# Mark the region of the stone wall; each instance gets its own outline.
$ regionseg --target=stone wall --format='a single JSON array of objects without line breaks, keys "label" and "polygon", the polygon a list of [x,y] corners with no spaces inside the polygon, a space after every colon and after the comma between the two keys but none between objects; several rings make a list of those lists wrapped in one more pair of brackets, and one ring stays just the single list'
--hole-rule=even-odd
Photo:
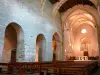
[{"label": "stone wall", "polygon": [[[51,61],[52,59],[52,37],[55,32],[57,32],[59,35],[61,39],[61,28],[60,24],[59,19],[56,19],[55,24],[53,21],[52,10],[53,8],[51,3],[47,0],[45,4],[43,12],[41,14],[41,7],[40,0],[8,0],[10,1],[6,0],[0,0],[0,62],[10,62],[10,57],[9,60],[7,60],[6,59],[9,59],[5,55],[5,53],[3,53],[4,41],[5,30],[8,25],[9,24],[13,22],[14,23],[18,24],[22,29],[23,33],[22,35],[20,34],[20,30],[17,29],[16,31],[18,30],[17,38],[18,36],[23,36],[23,38],[20,37],[18,41],[17,48],[18,49],[20,49],[17,52],[17,61],[20,62],[26,61],[27,62],[33,62],[35,60],[36,54],[36,41],[37,35],[42,34],[43,34],[46,40],[46,56],[45,61]],[[5,56],[6,58],[5,57],[5,61],[1,61],[4,59],[3,56]],[[8,53],[9,55],[9,52],[5,52]],[[24,44],[23,42],[24,40]],[[21,48],[22,47],[24,48]]]}]

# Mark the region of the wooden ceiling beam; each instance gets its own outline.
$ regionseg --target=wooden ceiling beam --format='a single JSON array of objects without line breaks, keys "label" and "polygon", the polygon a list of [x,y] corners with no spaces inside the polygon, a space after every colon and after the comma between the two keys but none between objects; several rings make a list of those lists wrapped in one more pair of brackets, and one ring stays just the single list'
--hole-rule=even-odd
[{"label": "wooden ceiling beam", "polygon": [[61,1],[59,0],[49,0],[52,4],[56,4],[54,3]]},{"label": "wooden ceiling beam", "polygon": [[69,0],[67,1],[60,7],[59,12],[61,13],[69,9],[70,8],[71,8],[76,5],[80,4],[85,5],[89,5],[94,7],[95,8],[96,8],[94,4],[88,0]]}]

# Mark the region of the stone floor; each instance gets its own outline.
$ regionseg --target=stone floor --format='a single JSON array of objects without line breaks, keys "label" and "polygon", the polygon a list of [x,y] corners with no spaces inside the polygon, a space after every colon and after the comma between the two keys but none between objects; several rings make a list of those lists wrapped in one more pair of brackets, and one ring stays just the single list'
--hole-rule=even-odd
[{"label": "stone floor", "polygon": [[[100,75],[100,67],[98,68],[93,70],[91,75]],[[15,74],[17,73],[11,74],[0,73],[0,75],[21,75],[19,74]],[[27,75],[38,75],[38,73],[32,74],[28,74],[30,73],[26,74]]]}]

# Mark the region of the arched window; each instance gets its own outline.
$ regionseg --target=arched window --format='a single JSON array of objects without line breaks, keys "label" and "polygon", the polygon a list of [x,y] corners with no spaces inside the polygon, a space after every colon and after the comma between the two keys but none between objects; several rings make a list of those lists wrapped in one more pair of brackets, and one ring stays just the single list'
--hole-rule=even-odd
[{"label": "arched window", "polygon": [[60,45],[59,47],[60,39],[60,38],[58,34],[56,33],[55,32],[52,38],[52,44],[53,56],[53,60],[57,60],[59,56],[58,57],[59,54]]}]

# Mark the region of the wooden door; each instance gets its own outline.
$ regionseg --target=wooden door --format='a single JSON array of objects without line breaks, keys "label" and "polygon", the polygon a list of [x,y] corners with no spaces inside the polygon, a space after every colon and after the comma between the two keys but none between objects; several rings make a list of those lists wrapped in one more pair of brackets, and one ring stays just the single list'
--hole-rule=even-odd
[{"label": "wooden door", "polygon": [[11,53],[11,62],[16,62],[16,50],[12,50]]}]

